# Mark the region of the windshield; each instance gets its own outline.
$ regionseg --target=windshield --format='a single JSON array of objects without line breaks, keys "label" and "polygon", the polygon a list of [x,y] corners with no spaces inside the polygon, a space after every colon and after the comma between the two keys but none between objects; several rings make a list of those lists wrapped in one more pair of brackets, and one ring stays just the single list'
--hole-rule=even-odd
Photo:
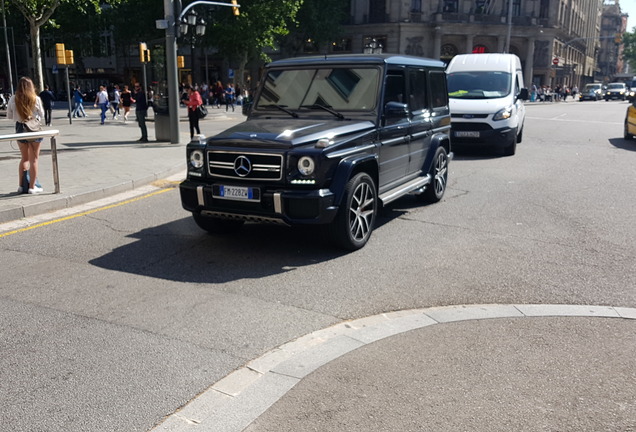
[{"label": "windshield", "polygon": [[623,84],[609,84],[608,87],[608,89],[622,89],[626,86]]},{"label": "windshield", "polygon": [[267,75],[264,87],[254,109],[261,110],[275,109],[296,110],[300,108],[317,110],[323,112],[328,112],[323,108],[328,108],[335,112],[352,110],[359,111],[371,111],[376,108],[380,73],[380,69],[376,67],[357,68],[353,67],[331,67],[333,68],[270,70]]},{"label": "windshield", "polygon": [[504,72],[482,71],[474,72],[458,72],[448,74],[448,86],[450,98],[472,99],[487,99],[504,97],[510,93],[511,85],[511,74]]},{"label": "windshield", "polygon": [[593,90],[597,90],[601,89],[601,85],[599,84],[589,85],[589,84],[585,86],[585,90],[588,91]]}]

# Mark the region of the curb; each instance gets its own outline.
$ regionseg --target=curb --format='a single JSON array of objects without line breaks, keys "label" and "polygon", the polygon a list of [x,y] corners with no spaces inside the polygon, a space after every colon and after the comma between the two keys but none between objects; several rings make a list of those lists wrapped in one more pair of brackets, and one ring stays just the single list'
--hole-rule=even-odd
[{"label": "curb", "polygon": [[240,432],[261,415],[305,377],[322,366],[358,348],[391,336],[433,325],[455,322],[502,318],[580,317],[616,318],[636,320],[636,308],[584,305],[565,305],[520,304],[516,305],[462,305],[392,312],[345,322],[308,334],[272,350],[222,379],[166,419],[150,431],[186,432],[196,430],[214,430],[218,432]]}]

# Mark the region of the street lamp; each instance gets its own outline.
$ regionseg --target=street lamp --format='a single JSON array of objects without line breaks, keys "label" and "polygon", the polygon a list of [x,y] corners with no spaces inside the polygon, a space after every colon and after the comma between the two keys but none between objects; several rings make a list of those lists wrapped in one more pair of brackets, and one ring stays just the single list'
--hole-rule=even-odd
[{"label": "street lamp", "polygon": [[240,5],[234,0],[230,3],[225,3],[203,0],[195,1],[191,3],[180,13],[176,12],[175,5],[181,6],[180,0],[164,0],[164,12],[165,20],[161,20],[157,22],[157,27],[166,30],[166,64],[167,70],[168,104],[170,132],[170,137],[171,143],[179,144],[179,110],[177,66],[177,45],[176,40],[180,26],[181,20],[191,8],[197,5],[205,4],[211,6],[227,6],[232,7],[236,16]]},{"label": "street lamp", "polygon": [[382,53],[383,49],[383,45],[380,43],[374,38],[372,38],[366,45],[365,43],[364,52],[365,54],[369,54]]}]

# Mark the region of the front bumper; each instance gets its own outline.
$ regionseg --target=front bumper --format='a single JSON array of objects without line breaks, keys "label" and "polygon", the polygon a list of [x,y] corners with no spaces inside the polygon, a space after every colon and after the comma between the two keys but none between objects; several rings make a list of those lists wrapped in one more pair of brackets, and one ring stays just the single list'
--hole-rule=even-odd
[{"label": "front bumper", "polygon": [[[465,144],[488,144],[498,146],[504,146],[508,145],[516,139],[517,132],[516,128],[506,127],[498,129],[494,129],[485,123],[465,123],[451,123],[452,143],[460,145]],[[466,136],[468,135],[476,135],[474,136]]]},{"label": "front bumper", "polygon": [[256,201],[234,200],[218,198],[213,196],[213,189],[215,185],[187,179],[180,184],[180,194],[183,208],[191,212],[227,219],[237,219],[249,221],[279,223],[288,225],[307,224],[326,224],[333,220],[339,208],[334,203],[334,194],[328,189],[313,189],[293,190],[258,184],[249,186],[258,188],[260,193],[260,199]]}]

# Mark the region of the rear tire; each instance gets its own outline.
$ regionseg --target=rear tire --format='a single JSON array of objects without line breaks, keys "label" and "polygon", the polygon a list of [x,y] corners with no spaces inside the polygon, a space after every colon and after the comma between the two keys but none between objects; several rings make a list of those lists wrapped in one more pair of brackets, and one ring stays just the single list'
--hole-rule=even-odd
[{"label": "rear tire", "polygon": [[432,179],[432,183],[428,185],[424,192],[421,196],[424,201],[432,203],[435,203],[440,201],[444,195],[447,186],[448,172],[448,155],[444,147],[438,147],[435,154],[429,173]]},{"label": "rear tire", "polygon": [[366,173],[362,172],[352,177],[346,185],[343,200],[335,219],[329,226],[329,232],[332,242],[341,248],[352,251],[362,248],[368,241],[373,230],[378,209],[378,201],[376,187],[372,178]]},{"label": "rear tire", "polygon": [[202,229],[213,234],[226,234],[233,233],[239,230],[245,222],[241,220],[230,220],[200,215],[202,214],[193,213],[193,217],[196,224]]}]

